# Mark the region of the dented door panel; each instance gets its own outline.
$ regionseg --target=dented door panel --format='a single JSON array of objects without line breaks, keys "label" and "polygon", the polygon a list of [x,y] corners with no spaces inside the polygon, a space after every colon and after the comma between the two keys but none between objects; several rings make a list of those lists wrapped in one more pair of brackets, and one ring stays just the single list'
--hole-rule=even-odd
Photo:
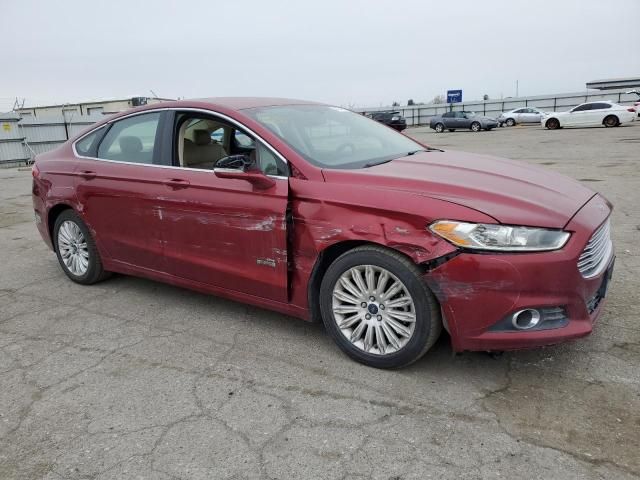
[{"label": "dented door panel", "polygon": [[186,188],[168,188],[158,200],[155,212],[164,222],[165,242],[165,254],[173,275],[202,284],[235,291],[280,302],[287,302],[287,260],[285,215],[287,206],[288,186],[286,179],[275,179],[275,185],[268,189],[257,189],[245,180],[217,178],[212,171],[199,171],[191,169],[171,169],[173,174],[188,182]]}]

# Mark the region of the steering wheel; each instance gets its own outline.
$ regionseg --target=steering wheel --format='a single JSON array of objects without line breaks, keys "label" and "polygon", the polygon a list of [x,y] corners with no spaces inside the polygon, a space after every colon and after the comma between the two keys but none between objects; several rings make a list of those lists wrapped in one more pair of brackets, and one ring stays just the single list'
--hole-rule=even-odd
[{"label": "steering wheel", "polygon": [[335,149],[335,153],[338,154],[342,153],[346,150],[349,149],[351,150],[350,154],[355,152],[355,147],[353,143],[348,142],[340,145]]}]

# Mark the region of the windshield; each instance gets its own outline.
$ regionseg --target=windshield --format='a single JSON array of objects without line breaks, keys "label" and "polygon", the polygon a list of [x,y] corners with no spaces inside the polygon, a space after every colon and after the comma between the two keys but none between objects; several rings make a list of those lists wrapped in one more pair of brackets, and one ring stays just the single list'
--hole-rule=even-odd
[{"label": "windshield", "polygon": [[288,105],[248,109],[244,112],[270,130],[311,163],[322,168],[343,169],[365,168],[373,165],[390,161],[426,148],[407,137],[385,126],[362,115],[340,108],[321,105]]}]

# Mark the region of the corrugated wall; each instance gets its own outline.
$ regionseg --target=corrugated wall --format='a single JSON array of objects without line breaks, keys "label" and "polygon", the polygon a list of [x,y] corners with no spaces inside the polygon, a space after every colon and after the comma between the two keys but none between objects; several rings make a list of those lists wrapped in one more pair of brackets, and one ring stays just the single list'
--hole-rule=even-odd
[{"label": "corrugated wall", "polygon": [[66,118],[61,115],[42,117],[26,117],[21,119],[12,113],[0,118],[0,166],[13,166],[27,163],[36,155],[53,149],[104,117],[100,115],[88,116],[75,115],[71,118]]}]

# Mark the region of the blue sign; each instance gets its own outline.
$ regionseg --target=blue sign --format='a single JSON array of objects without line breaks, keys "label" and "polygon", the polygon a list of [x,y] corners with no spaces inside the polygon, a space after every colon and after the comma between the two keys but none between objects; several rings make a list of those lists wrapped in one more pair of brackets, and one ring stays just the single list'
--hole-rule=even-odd
[{"label": "blue sign", "polygon": [[462,101],[462,90],[448,90],[447,93],[447,103],[461,103]]}]

